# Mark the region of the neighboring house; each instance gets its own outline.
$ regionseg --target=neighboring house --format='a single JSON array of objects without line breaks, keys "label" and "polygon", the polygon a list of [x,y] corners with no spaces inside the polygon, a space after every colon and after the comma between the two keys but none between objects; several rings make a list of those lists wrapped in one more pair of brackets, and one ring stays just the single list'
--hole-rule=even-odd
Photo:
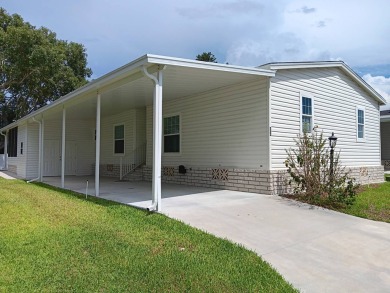
[{"label": "neighboring house", "polygon": [[327,138],[333,131],[338,138],[336,150],[340,150],[342,163],[351,168],[353,175],[361,182],[383,182],[383,167],[381,163],[381,152],[379,107],[386,101],[344,63],[340,61],[328,62],[273,63],[254,68],[202,62],[154,55],[146,55],[98,79],[31,114],[1,129],[8,139],[8,170],[26,179],[43,180],[43,176],[61,176],[62,186],[66,186],[65,175],[96,175],[96,193],[99,194],[99,176],[113,176],[127,178],[133,169],[140,171],[144,180],[152,180],[154,201],[158,208],[161,184],[160,180],[176,183],[270,194],[284,191],[286,149],[294,145],[294,138],[303,131],[310,131],[315,125]]},{"label": "neighboring house", "polygon": [[381,107],[380,118],[381,116],[381,151],[382,163],[384,166],[384,170],[386,171],[390,171],[390,105],[386,105]]}]

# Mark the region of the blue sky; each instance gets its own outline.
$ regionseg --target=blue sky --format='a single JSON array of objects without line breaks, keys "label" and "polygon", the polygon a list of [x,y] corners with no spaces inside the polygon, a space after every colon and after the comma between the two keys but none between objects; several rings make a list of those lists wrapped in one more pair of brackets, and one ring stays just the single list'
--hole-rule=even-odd
[{"label": "blue sky", "polygon": [[255,66],[274,61],[343,60],[386,98],[390,101],[390,22],[388,13],[390,9],[390,1],[386,0],[312,0],[308,1],[294,0],[197,0],[168,0],[164,1],[150,0],[69,0],[65,1],[51,0],[0,0],[0,5],[10,13],[18,13],[27,21],[38,27],[44,26],[57,33],[58,38],[81,43],[85,45],[88,55],[88,62],[94,73],[93,78],[98,77],[147,53],[194,59],[196,55],[205,51],[210,51],[215,54],[219,62],[247,66]]}]

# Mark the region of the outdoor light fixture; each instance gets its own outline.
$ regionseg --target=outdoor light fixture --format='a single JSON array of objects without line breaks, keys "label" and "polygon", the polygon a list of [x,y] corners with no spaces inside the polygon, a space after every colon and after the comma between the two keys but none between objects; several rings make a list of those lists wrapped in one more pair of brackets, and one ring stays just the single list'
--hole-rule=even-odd
[{"label": "outdoor light fixture", "polygon": [[333,168],[334,160],[334,149],[336,145],[337,141],[337,137],[334,136],[334,132],[332,132],[332,134],[329,138],[328,136],[330,151],[330,180],[332,188],[333,186],[333,182],[334,172]]},{"label": "outdoor light fixture", "polygon": [[334,132],[332,132],[332,135],[328,138],[329,142],[329,146],[331,149],[331,150],[335,148],[337,141],[337,137],[334,136]]}]

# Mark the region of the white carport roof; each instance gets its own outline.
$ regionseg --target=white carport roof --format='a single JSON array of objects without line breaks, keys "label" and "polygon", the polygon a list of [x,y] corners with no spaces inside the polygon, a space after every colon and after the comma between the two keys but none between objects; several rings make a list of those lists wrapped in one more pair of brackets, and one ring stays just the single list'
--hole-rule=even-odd
[{"label": "white carport roof", "polygon": [[155,72],[165,66],[163,80],[163,99],[168,100],[203,92],[214,89],[255,79],[259,77],[272,77],[276,73],[272,70],[205,62],[147,54],[93,81],[46,106],[24,117],[19,120],[0,129],[2,131],[12,128],[42,114],[47,118],[61,119],[57,114],[65,104],[69,110],[67,116],[68,120],[74,117],[93,118],[96,114],[96,101],[97,91],[101,94],[102,98],[101,102],[102,116],[111,115],[121,109],[140,107],[152,104],[154,86],[149,78],[145,77],[142,72],[142,67],[146,66],[150,73]]}]

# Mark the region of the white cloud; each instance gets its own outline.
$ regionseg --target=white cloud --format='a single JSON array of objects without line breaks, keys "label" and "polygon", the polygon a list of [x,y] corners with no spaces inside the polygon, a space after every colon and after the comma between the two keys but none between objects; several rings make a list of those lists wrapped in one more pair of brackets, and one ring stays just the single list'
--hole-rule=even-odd
[{"label": "white cloud", "polygon": [[238,64],[246,66],[257,66],[269,62],[292,61],[309,61],[328,60],[332,59],[329,52],[322,50],[310,49],[303,39],[292,33],[279,33],[281,34],[269,35],[260,35],[259,37],[260,41],[253,39],[244,40],[234,43],[227,51],[227,61],[231,64]]},{"label": "white cloud", "polygon": [[370,74],[364,74],[363,79],[370,85],[380,94],[386,99],[389,104],[390,102],[390,77],[388,78],[387,78],[383,76],[373,76]]}]

